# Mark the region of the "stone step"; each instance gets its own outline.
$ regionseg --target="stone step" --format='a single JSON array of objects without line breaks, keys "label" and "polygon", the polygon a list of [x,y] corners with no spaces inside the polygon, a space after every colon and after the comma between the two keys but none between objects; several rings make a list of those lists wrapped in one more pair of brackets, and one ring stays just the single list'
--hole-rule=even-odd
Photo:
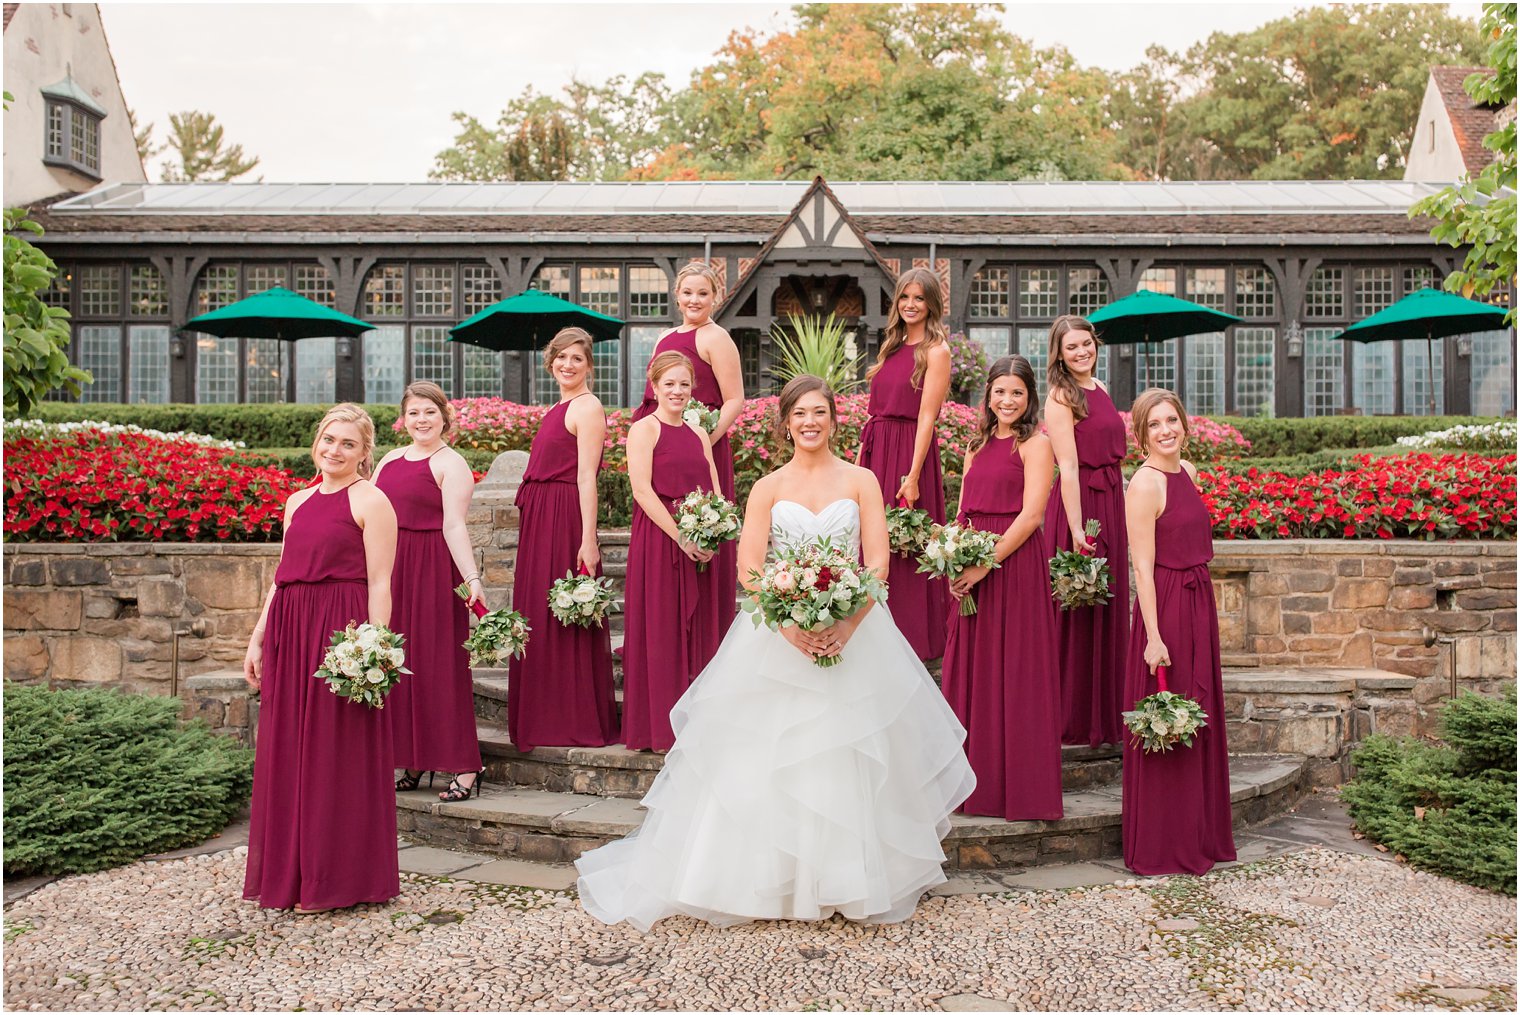
[{"label": "stone step", "polygon": [[[587,851],[628,834],[641,823],[643,812],[637,800],[518,786],[503,788],[488,781],[480,797],[459,803],[441,803],[434,792],[422,790],[398,795],[398,830],[411,841],[539,862],[568,863]],[[944,841],[948,869],[979,869],[1036,866],[1120,855],[1120,787],[1111,783],[1065,794],[1065,817],[1055,821],[1008,821],[962,815],[952,815],[950,832]],[[1231,800],[1236,825],[1254,824],[1287,811],[1304,794],[1305,762],[1298,756],[1234,756],[1231,760]]]}]

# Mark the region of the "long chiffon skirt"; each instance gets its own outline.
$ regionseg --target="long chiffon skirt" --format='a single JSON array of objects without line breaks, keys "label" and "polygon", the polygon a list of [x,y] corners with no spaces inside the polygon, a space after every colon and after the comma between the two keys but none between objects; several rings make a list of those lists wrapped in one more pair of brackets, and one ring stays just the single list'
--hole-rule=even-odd
[{"label": "long chiffon skirt", "polygon": [[820,668],[777,634],[742,616],[731,626],[717,655],[671,714],[678,741],[643,803],[648,812],[639,831],[580,857],[579,895],[587,911],[603,922],[627,921],[643,931],[665,916],[685,914],[722,926],[758,919],[821,920],[837,912],[854,921],[891,922],[910,917],[923,890],[944,880],[941,839],[949,830],[949,816],[976,782],[962,751],[964,732],[885,610],[878,605],[862,622],[834,668]]},{"label": "long chiffon skirt", "polygon": [[[1228,758],[1217,615],[1206,564],[1184,570],[1155,567],[1159,631],[1173,662],[1168,671],[1169,690],[1198,701],[1209,718],[1190,748],[1178,745],[1166,752],[1146,753],[1126,743],[1123,756],[1123,849],[1126,866],[1140,875],[1203,874],[1217,863],[1237,859],[1232,831]],[[1126,708],[1159,688],[1144,663],[1146,633],[1136,605],[1125,690]]]},{"label": "long chiffon skirt", "polygon": [[392,629],[405,636],[406,666],[412,671],[389,694],[384,712],[391,726],[395,767],[458,773],[481,769],[468,653],[462,646],[469,633],[465,603],[453,592],[461,580],[440,530],[399,530],[392,584]]},{"label": "long chiffon skirt", "polygon": [[[937,658],[944,654],[950,599],[945,580],[917,572],[917,563],[893,553],[890,558],[888,578],[892,613],[898,627],[921,660]],[[911,468],[917,421],[886,417],[872,418],[863,434],[860,464],[877,475],[887,506],[896,506],[895,493]],[[937,436],[932,439],[919,484],[919,499],[914,507],[927,511],[935,523],[946,522],[945,499]]]},{"label": "long chiffon skirt", "polygon": [[524,658],[510,661],[508,694],[508,722],[511,741],[518,750],[527,751],[539,746],[605,746],[618,740],[609,631],[606,626],[565,626],[550,614],[547,595],[553,582],[574,571],[580,540],[578,488],[573,483],[525,482],[517,494],[520,522],[512,607],[523,614],[531,628]]},{"label": "long chiffon skirt", "polygon": [[[718,629],[711,644],[714,649],[724,630],[737,614],[738,579],[737,556],[738,540],[730,540],[718,549],[709,565],[713,592],[717,599],[717,615]],[[734,458],[731,434],[711,447],[718,476],[721,492],[725,498],[737,505]]]},{"label": "long chiffon skirt", "polygon": [[312,674],[319,668],[333,632],[367,617],[367,592],[363,581],[281,585],[268,616],[244,897],[268,908],[334,908],[388,900],[399,894],[395,799],[389,730],[382,711],[341,699]]},{"label": "long chiffon skirt", "polygon": [[[1062,815],[1059,672],[1056,664],[1054,604],[1048,595],[1048,554],[1038,531],[1013,554],[972,589],[978,612],[964,617],[952,608],[942,674],[942,691],[958,719],[967,729],[966,752],[977,778],[976,790],[960,808],[964,813],[1002,817],[1010,820],[1059,819]],[[977,527],[1004,532],[1014,516],[983,516],[973,520]]]},{"label": "long chiffon skirt", "polygon": [[[1127,534],[1122,474],[1118,465],[1082,472],[1082,518],[1099,520],[1098,555],[1108,558],[1112,597],[1106,605],[1066,610],[1057,607],[1057,644],[1062,680],[1063,743],[1094,746],[1104,743],[1121,743],[1124,737],[1121,713],[1131,705],[1121,700],[1128,646],[1130,601]],[[1070,530],[1061,500],[1059,482],[1050,497],[1045,526],[1051,551],[1071,548]]]}]

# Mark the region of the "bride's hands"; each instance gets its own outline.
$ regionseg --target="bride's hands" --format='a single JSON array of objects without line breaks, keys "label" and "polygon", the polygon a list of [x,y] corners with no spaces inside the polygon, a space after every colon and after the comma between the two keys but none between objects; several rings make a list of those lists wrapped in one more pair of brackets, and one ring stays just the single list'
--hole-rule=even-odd
[{"label": "bride's hands", "polygon": [[782,628],[781,633],[792,645],[811,659],[838,656],[849,641],[856,625],[846,620],[817,631],[804,631],[794,626]]}]

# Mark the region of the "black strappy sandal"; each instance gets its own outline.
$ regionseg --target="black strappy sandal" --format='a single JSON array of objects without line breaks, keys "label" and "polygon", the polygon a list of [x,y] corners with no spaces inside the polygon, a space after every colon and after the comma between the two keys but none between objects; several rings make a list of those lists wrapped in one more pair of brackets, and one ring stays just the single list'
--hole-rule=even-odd
[{"label": "black strappy sandal", "polygon": [[[440,800],[444,802],[460,802],[469,799],[472,794],[478,797],[484,769],[482,769],[474,773],[460,773],[454,777],[449,786],[444,792],[439,794]],[[459,780],[459,775],[474,774],[475,778],[469,786],[462,785]]]},{"label": "black strappy sandal", "polygon": [[[406,792],[415,790],[419,788],[423,771],[419,770],[414,773],[410,770],[404,770],[405,774],[395,780],[395,791],[400,792]],[[428,771],[429,789],[433,788],[434,772]]]}]

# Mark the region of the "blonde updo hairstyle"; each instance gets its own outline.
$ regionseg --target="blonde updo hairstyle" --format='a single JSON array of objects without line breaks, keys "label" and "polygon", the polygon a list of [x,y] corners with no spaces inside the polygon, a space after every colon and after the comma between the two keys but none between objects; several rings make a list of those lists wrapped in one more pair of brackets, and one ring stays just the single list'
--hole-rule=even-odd
[{"label": "blonde updo hairstyle", "polygon": [[320,421],[315,434],[312,446],[313,463],[320,473],[321,467],[317,459],[319,443],[324,432],[332,423],[351,423],[359,430],[363,454],[357,471],[361,478],[370,479],[374,469],[373,454],[376,442],[375,426],[373,420],[367,411],[353,403],[340,403],[329,409]]},{"label": "blonde updo hairstyle", "polygon": [[1168,389],[1151,388],[1141,392],[1131,407],[1131,432],[1141,453],[1148,455],[1148,422],[1151,412],[1160,405],[1169,404],[1176,409],[1182,424],[1184,449],[1191,432],[1191,427],[1188,415],[1178,395]]},{"label": "blonde updo hairstyle", "polygon": [[[707,281],[713,292],[715,309],[723,295],[724,287],[717,271],[711,264],[705,261],[693,261],[681,267],[677,272],[672,289],[673,296],[677,293],[683,280],[692,277],[699,277]],[[680,308],[676,306],[676,316],[680,318]]]},{"label": "blonde updo hairstyle", "polygon": [[572,346],[582,345],[588,366],[588,375],[594,374],[593,340],[588,331],[578,327],[566,327],[557,332],[544,351],[543,364],[546,371],[552,373],[552,364],[558,355]]},{"label": "blonde updo hairstyle", "polygon": [[442,388],[434,382],[426,381],[415,381],[404,388],[400,402],[399,415],[403,428],[408,402],[415,397],[430,402],[438,408],[443,421],[442,436],[446,436],[453,430],[455,419],[454,410]]}]

